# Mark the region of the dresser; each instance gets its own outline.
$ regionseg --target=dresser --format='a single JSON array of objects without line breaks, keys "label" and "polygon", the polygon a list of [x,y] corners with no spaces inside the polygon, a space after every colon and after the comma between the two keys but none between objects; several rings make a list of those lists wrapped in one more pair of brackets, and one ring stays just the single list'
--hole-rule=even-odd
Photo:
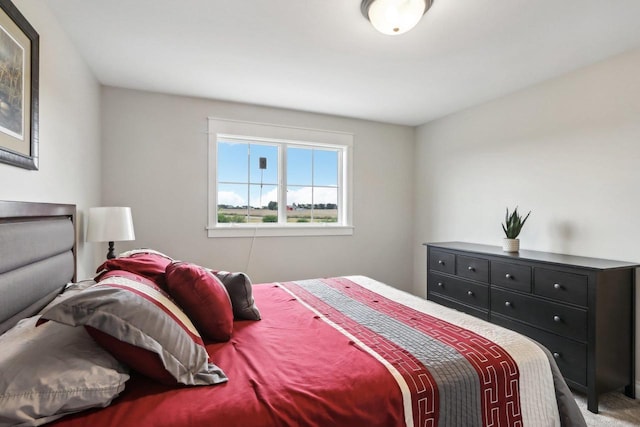
[{"label": "dresser", "polygon": [[635,284],[636,270],[640,264],[543,252],[524,250],[514,253],[503,252],[501,247],[460,242],[426,243],[427,251],[427,299],[467,313],[529,336],[549,349],[569,386],[588,395],[588,410],[598,413],[598,395],[604,392],[624,388],[626,396],[635,397]]}]

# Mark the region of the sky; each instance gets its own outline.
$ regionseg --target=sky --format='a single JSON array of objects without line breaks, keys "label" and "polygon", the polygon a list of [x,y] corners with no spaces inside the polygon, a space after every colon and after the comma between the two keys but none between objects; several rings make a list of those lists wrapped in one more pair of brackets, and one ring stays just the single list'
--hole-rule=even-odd
[{"label": "sky", "polygon": [[[245,206],[249,196],[253,207],[267,206],[270,201],[277,201],[278,165],[278,147],[274,145],[223,142],[218,141],[218,204]],[[316,149],[288,146],[286,150],[287,160],[287,205],[332,203],[337,204],[338,190],[338,151],[329,149]],[[259,162],[260,157],[266,158],[266,169],[260,169]]]}]

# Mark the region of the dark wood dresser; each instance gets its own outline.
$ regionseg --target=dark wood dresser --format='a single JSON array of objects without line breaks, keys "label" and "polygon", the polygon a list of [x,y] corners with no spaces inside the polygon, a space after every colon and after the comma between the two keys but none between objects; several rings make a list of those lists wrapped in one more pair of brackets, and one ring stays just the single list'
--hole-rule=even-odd
[{"label": "dark wood dresser", "polygon": [[460,242],[426,243],[427,251],[427,298],[433,301],[527,335],[547,347],[553,355],[568,385],[577,390],[587,393],[589,410],[597,414],[599,393],[625,388],[626,396],[635,397],[635,286],[636,270],[640,264],[625,262],[524,250],[514,253],[503,252],[501,247]]}]

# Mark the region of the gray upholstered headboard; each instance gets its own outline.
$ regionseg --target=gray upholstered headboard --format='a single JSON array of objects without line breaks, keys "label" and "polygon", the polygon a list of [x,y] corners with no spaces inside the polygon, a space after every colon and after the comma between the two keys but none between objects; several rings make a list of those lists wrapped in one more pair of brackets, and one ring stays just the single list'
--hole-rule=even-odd
[{"label": "gray upholstered headboard", "polygon": [[32,316],[54,298],[64,287],[67,282],[76,280],[76,244],[75,221],[76,205],[60,204],[0,201],[0,333],[4,332],[24,317]]}]

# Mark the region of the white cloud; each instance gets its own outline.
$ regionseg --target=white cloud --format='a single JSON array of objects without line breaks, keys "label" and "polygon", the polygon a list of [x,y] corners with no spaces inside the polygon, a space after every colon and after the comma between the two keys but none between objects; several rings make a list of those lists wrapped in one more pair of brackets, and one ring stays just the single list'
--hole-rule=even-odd
[{"label": "white cloud", "polygon": [[218,191],[218,204],[228,205],[233,206],[246,206],[246,199],[236,193],[229,191]]},{"label": "white cloud", "polygon": [[261,196],[263,198],[257,197],[251,200],[251,206],[256,207],[268,206],[269,202],[273,201],[277,201],[278,197],[277,192],[277,188],[274,188]]},{"label": "white cloud", "polygon": [[[313,191],[311,187],[305,187],[294,190],[289,190],[287,196],[287,205],[300,204],[311,204],[313,192],[313,203],[318,204],[337,204],[337,190],[328,188],[317,188]],[[218,191],[218,204],[233,206],[247,206],[246,198],[232,191]],[[277,201],[277,189],[275,188],[262,195],[262,198],[256,197],[251,200],[251,206],[256,207],[268,206],[269,202],[273,201]]]},{"label": "white cloud", "polygon": [[[304,187],[296,190],[289,190],[287,196],[287,202],[289,205],[298,204],[312,204],[312,187]],[[316,188],[313,192],[313,204],[326,204],[328,203],[337,204],[337,192],[335,189],[323,188]]]},{"label": "white cloud", "polygon": [[[294,190],[289,190],[287,196],[287,205],[300,204],[310,204],[312,200],[312,187],[304,187]],[[326,204],[328,203],[337,204],[337,192],[335,189],[323,188],[316,188],[313,195],[313,202],[316,204]],[[272,201],[277,201],[277,189],[275,188],[262,195],[262,198],[258,197],[251,199],[251,206],[257,207],[260,206],[267,206]],[[237,199],[242,199],[243,201],[234,205],[240,206],[244,205],[244,200],[239,195],[235,194]],[[223,203],[226,204],[233,204],[231,203]]]}]

